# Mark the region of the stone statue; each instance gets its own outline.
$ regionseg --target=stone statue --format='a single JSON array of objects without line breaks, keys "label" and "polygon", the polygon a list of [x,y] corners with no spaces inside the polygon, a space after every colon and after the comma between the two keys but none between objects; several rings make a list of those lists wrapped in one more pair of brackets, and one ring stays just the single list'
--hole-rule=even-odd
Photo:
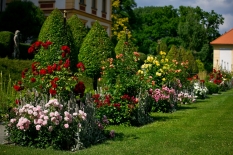
[{"label": "stone statue", "polygon": [[19,58],[20,53],[19,49],[20,37],[19,39],[20,35],[19,37],[20,33],[19,35],[20,31],[18,30],[15,31],[14,40],[14,50],[13,55],[12,53],[13,58]]}]

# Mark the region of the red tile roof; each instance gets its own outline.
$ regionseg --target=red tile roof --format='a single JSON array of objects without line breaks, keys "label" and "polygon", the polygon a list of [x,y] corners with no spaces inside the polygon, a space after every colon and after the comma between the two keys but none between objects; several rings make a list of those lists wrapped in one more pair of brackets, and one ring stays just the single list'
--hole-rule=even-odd
[{"label": "red tile roof", "polygon": [[229,44],[233,45],[233,28],[227,32],[213,41],[211,42],[209,43],[213,45],[224,44]]}]

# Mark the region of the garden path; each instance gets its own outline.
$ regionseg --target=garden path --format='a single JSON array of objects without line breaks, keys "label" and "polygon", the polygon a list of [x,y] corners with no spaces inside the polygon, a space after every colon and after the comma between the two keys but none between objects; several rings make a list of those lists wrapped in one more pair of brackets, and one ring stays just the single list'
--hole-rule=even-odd
[{"label": "garden path", "polygon": [[5,143],[4,136],[5,138],[5,133],[4,132],[5,128],[4,125],[0,124],[0,144],[1,144]]}]

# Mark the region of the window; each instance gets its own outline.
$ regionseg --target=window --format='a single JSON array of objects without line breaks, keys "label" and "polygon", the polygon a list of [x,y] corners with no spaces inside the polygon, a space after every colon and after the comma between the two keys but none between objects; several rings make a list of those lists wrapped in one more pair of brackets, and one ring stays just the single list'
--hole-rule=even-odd
[{"label": "window", "polygon": [[106,0],[102,0],[102,12],[105,13],[106,13]]},{"label": "window", "polygon": [[85,5],[85,0],[80,0],[80,3],[79,4]]},{"label": "window", "polygon": [[80,10],[85,11],[86,5],[85,4],[85,0],[80,0],[80,1],[79,5],[80,3],[79,8]]},{"label": "window", "polygon": [[92,0],[92,9],[96,9],[96,0]]},{"label": "window", "polygon": [[49,9],[53,9],[54,7],[55,0],[39,0],[39,7],[43,10]]},{"label": "window", "polygon": [[106,0],[102,0],[102,17],[105,18],[106,18]]},{"label": "window", "polygon": [[92,14],[96,15],[97,10],[96,3],[97,5],[96,0],[92,0]]}]

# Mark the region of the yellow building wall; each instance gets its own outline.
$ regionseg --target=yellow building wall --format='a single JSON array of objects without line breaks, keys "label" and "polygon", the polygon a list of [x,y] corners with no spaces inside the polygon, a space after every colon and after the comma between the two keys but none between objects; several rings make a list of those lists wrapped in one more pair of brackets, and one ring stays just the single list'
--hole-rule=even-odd
[{"label": "yellow building wall", "polygon": [[[233,63],[233,45],[213,45],[214,50],[213,51],[213,69],[218,69],[216,70],[220,69],[220,50],[225,48],[226,49],[230,49],[231,51],[232,58],[231,59]],[[233,67],[233,66],[231,67],[232,69]]]}]

